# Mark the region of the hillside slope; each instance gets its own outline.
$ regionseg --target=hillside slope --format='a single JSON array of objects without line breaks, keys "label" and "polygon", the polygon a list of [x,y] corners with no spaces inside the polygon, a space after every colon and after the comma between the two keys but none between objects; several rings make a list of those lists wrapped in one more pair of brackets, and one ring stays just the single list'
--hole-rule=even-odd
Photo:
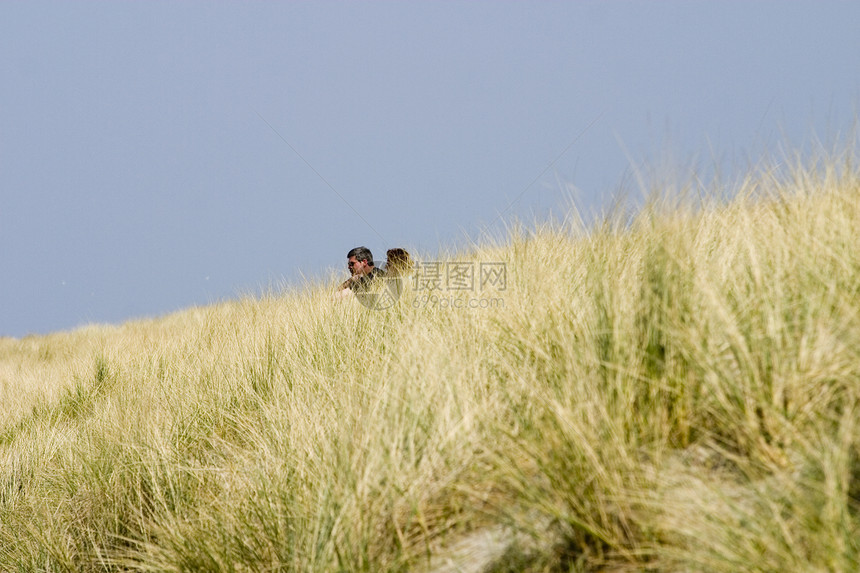
[{"label": "hillside slope", "polygon": [[424,261],[395,304],[379,310],[331,298],[331,284],[186,310],[168,317],[0,342],[0,571],[152,571],[565,571],[569,570],[760,571],[858,570],[860,554],[860,175],[835,158],[810,169],[752,175],[730,202],[653,200],[629,223],[612,220],[588,230],[574,224],[512,232],[506,243],[451,255],[443,261]]}]

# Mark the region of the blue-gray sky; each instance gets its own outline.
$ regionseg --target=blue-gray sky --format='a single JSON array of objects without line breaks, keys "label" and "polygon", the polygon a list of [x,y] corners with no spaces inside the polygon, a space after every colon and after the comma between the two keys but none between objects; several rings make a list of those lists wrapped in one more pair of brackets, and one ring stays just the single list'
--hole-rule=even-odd
[{"label": "blue-gray sky", "polygon": [[496,217],[530,219],[562,214],[571,195],[586,212],[605,206],[636,164],[651,161],[667,148],[680,158],[735,165],[818,139],[827,141],[852,128],[860,92],[860,3],[827,1],[503,2],[19,2],[0,4],[0,335],[20,336],[158,315],[342,268],[348,248],[366,244],[380,257],[388,247],[404,246],[425,254],[478,237],[485,224],[501,230]]}]

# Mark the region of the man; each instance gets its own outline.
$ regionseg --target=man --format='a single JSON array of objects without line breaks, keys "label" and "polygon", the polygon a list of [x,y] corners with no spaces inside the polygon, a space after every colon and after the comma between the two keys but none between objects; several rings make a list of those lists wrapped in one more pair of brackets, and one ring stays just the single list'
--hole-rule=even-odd
[{"label": "man", "polygon": [[354,292],[363,292],[367,291],[374,280],[381,277],[384,273],[374,265],[372,252],[367,248],[362,246],[354,248],[348,252],[347,256],[348,262],[348,268],[352,276],[340,286],[342,291],[348,289]]}]

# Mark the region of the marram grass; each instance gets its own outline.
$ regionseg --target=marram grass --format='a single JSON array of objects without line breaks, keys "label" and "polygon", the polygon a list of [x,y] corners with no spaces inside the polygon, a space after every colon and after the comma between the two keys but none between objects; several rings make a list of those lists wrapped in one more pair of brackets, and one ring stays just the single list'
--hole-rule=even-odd
[{"label": "marram grass", "polygon": [[447,262],[495,265],[507,271],[504,291],[495,283],[492,304],[456,307],[453,298],[431,298],[408,280],[396,305],[371,311],[354,300],[333,301],[330,283],[192,309],[162,318],[0,342],[0,571],[718,571],[857,571],[860,562],[860,178],[850,165],[833,160],[809,169],[753,174],[729,201],[654,199],[631,219],[593,226],[546,225],[530,231],[512,230],[507,240],[448,257]]}]

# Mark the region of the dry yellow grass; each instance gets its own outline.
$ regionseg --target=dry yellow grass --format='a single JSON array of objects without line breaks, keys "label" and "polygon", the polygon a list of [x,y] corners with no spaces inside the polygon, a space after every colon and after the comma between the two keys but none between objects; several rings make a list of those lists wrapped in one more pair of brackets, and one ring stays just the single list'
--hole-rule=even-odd
[{"label": "dry yellow grass", "polygon": [[860,178],[847,160],[831,157],[812,167],[752,174],[731,201],[706,200],[694,205],[679,196],[652,200],[630,221],[611,219],[591,229],[570,225],[513,228],[506,241],[447,256],[444,260],[505,269],[507,281],[466,292],[428,292],[409,284],[396,305],[371,311],[354,300],[332,301],[331,282],[179,312],[168,317],[0,342],[0,570],[301,571],[491,571],[632,570],[688,571],[857,570],[860,559],[858,527],[860,355]]}]

